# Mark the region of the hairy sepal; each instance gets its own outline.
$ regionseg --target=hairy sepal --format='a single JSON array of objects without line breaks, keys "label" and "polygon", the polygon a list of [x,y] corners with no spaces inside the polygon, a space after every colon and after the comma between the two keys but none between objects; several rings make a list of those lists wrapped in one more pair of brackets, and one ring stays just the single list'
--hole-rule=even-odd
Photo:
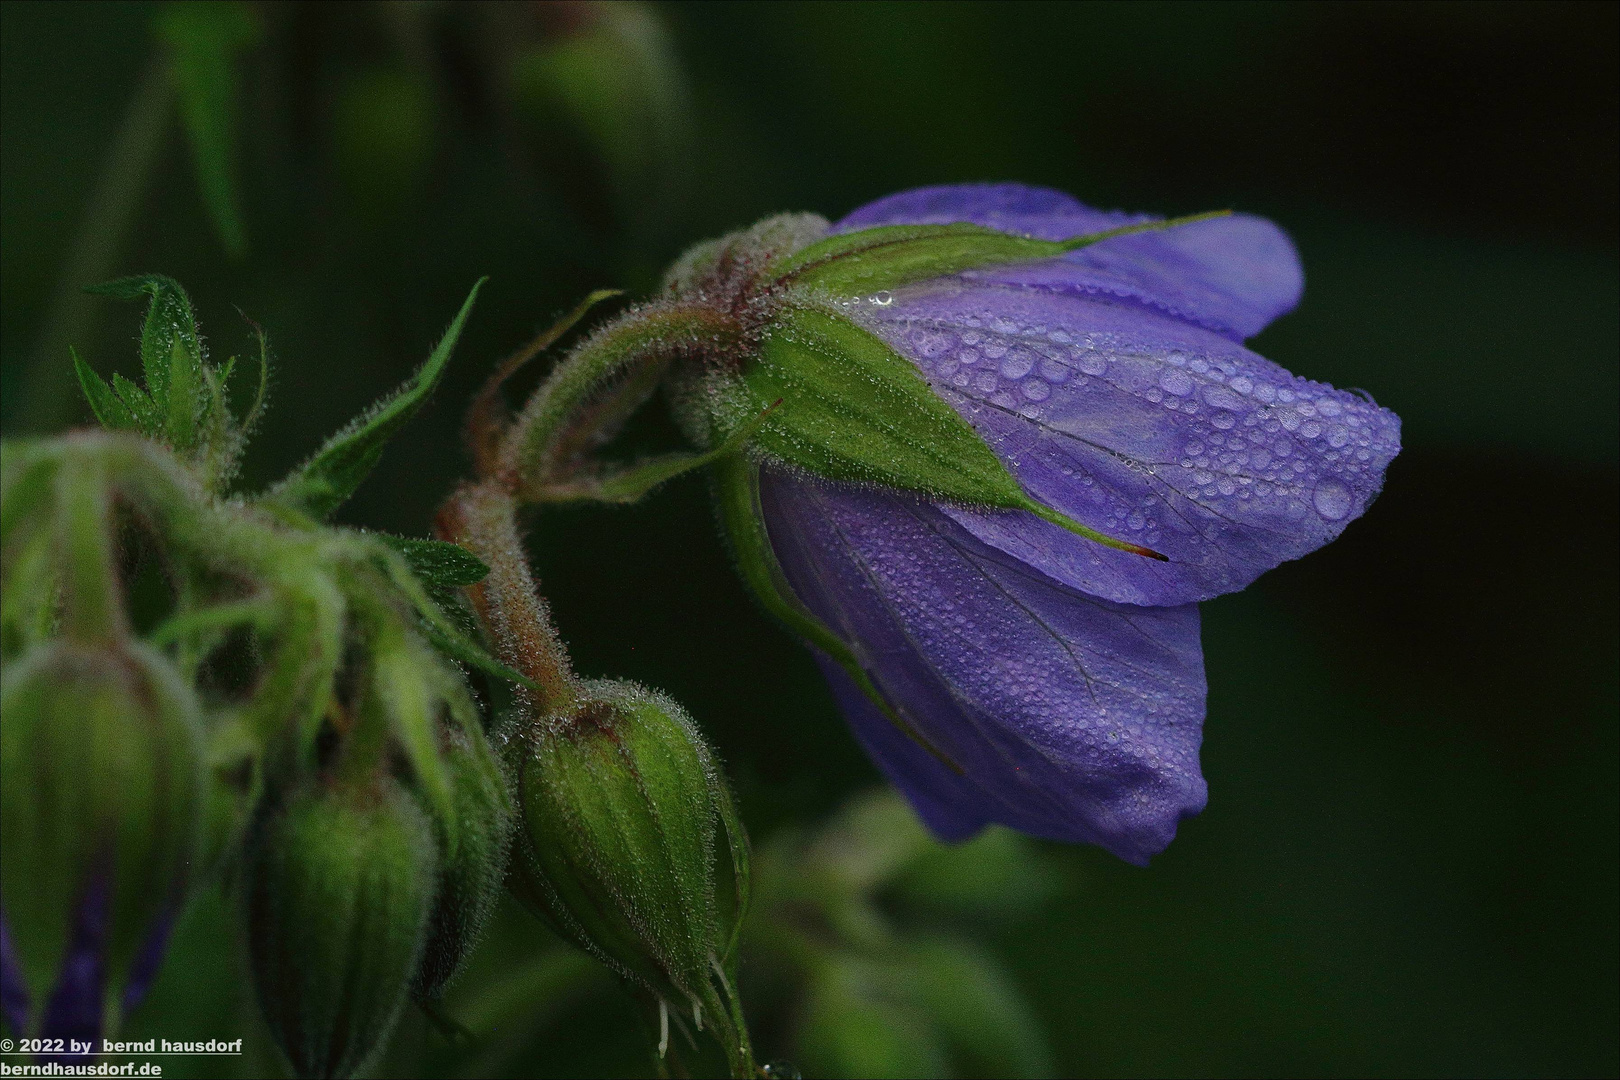
[{"label": "hairy sepal", "polygon": [[1161,230],[1225,215],[1227,210],[1172,219],[1134,223],[1058,241],[1044,240],[1002,232],[970,223],[889,225],[831,236],[779,260],[770,270],[779,283],[846,296],[893,289],[912,283],[988,266],[1048,259],[1122,235]]}]

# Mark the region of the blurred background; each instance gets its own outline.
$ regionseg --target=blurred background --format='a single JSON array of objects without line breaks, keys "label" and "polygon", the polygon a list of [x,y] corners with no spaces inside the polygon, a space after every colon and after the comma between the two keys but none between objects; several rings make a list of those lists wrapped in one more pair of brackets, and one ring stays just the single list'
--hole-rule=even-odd
[{"label": "blurred background", "polygon": [[[1403,416],[1406,446],[1379,502],[1334,545],[1204,609],[1210,696],[1204,756],[1211,803],[1151,868],[999,834],[862,886],[894,924],[969,942],[1012,1027],[1029,1021],[1020,1058],[960,1054],[951,1020],[918,1013],[949,1051],[934,1064],[822,1038],[866,1006],[773,983],[768,955],[749,967],[763,1058],[786,1055],[822,1075],[926,1068],[1087,1075],[1603,1075],[1620,1071],[1620,809],[1617,805],[1617,231],[1616,4],[367,4],[168,7],[12,2],[0,6],[0,384],[7,437],[83,423],[67,345],[101,371],[133,373],[139,312],[79,295],[82,285],[141,270],[184,282],[217,356],[248,349],[247,314],[267,329],[277,362],[269,409],[243,482],[262,487],[422,361],[477,276],[491,274],[444,386],[344,512],[346,522],[423,536],[436,503],[468,468],[458,437],[459,408],[494,362],[597,286],[644,290],[686,245],[784,209],[839,215],[882,194],[923,183],[1004,179],[1051,185],[1102,207],[1180,214],[1227,206],[1273,217],[1296,237],[1307,272],[1305,302],[1253,344],[1298,374],[1368,391]],[[686,478],[632,509],[553,509],[533,523],[531,554],[580,669],[662,686],[689,707],[720,749],[768,866],[846,806],[820,844],[836,855],[898,828],[874,802],[846,804],[880,780],[846,732],[808,654],[755,609],[730,571],[700,478]],[[652,1075],[634,1010],[604,976],[567,958],[521,912],[503,910],[450,1010],[487,1037],[466,1047],[409,1016],[380,1074]],[[275,1068],[241,983],[228,901],[214,895],[189,912],[153,996],[130,1020],[128,1037],[249,1038],[242,1060],[164,1059],[170,1076]],[[674,431],[655,407],[624,438],[631,449],[671,444]]]}]

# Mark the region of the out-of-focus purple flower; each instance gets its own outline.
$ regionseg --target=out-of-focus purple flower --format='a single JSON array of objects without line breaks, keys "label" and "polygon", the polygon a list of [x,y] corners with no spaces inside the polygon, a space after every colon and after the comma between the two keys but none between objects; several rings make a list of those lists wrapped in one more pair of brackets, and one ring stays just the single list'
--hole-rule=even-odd
[{"label": "out-of-focus purple flower", "polygon": [[[1236,215],[1104,241],[1056,258],[969,270],[880,293],[840,310],[915,364],[934,391],[968,421],[1031,497],[1085,527],[1165,555],[1165,562],[1104,546],[1024,510],[963,506],[890,489],[835,484],[801,470],[761,463],[759,508],[782,572],[797,599],[842,639],[914,738],[908,737],[836,663],[824,663],[833,689],[863,743],[941,837],[960,838],[993,821],[1053,839],[1094,843],[1140,864],[1169,844],[1180,819],[1203,809],[1207,791],[1198,766],[1205,691],[1196,602],[1244,587],[1263,572],[1331,541],[1371,503],[1399,446],[1399,418],[1365,398],[1295,376],[1240,344],[1299,301],[1303,274],[1288,236],[1267,220]],[[833,227],[834,234],[885,225],[969,223],[1055,241],[1142,219],[1090,210],[1062,193],[1013,184],[925,188],[870,203]]]}]

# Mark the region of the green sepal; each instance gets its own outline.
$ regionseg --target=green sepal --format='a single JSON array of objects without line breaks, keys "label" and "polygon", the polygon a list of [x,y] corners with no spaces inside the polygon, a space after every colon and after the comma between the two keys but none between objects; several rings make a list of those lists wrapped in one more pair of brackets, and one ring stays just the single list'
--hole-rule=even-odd
[{"label": "green sepal", "polygon": [[785,403],[762,423],[751,444],[786,464],[837,481],[877,484],[964,504],[1023,510],[1102,545],[1163,560],[1165,556],[1098,532],[1031,498],[974,428],[931,388],[912,363],[875,335],[842,316],[818,307],[785,306],[766,330],[755,360],[745,369],[741,382],[748,396],[743,406],[752,414],[779,400]]},{"label": "green sepal", "polygon": [[1229,214],[1227,210],[1171,219],[1135,223],[1059,241],[1049,241],[1011,234],[968,223],[882,226],[833,236],[801,249],[771,268],[770,273],[781,283],[850,296],[898,288],[908,284],[988,266],[1047,259],[1115,237],[1148,231],[1157,231]]},{"label": "green sepal", "polygon": [[106,429],[113,430],[136,429],[140,427],[133,412],[94,370],[79,357],[70,346],[70,352],[80,386],[96,418]]},{"label": "green sepal", "polygon": [[627,504],[637,502],[656,487],[685,473],[706,467],[741,451],[747,440],[781,402],[778,400],[753,418],[743,423],[720,445],[704,453],[677,453],[657,456],[628,467],[594,477],[540,486],[528,493],[532,501],[593,501],[606,503]]},{"label": "green sepal", "polygon": [[872,681],[851,648],[797,599],[777,560],[768,535],[760,506],[757,464],[735,455],[718,464],[714,473],[721,520],[742,577],[764,608],[790,629],[837,663],[879,712],[907,736],[956,773],[963,771],[894,709]]},{"label": "green sepal", "polygon": [[476,282],[462,307],[424,365],[391,396],[382,401],[331,438],[311,459],[275,486],[265,498],[296,508],[318,520],[326,518],[356,490],[378,461],[388,440],[407,422],[423,404],[442,375],[478,293],[487,278]]},{"label": "green sepal", "polygon": [[227,253],[238,258],[246,252],[246,234],[236,176],[239,77],[236,55],[260,37],[257,24],[246,4],[219,3],[215,4],[169,4],[159,12],[156,22],[157,36],[168,46],[171,58],[170,70],[190,144],[198,183],[208,214]]}]

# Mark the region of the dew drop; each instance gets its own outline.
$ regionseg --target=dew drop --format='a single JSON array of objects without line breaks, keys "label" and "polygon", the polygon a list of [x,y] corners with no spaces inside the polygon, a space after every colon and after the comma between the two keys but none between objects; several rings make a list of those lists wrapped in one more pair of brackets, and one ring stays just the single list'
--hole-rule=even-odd
[{"label": "dew drop", "polygon": [[1000,365],[1001,374],[1010,379],[1021,379],[1034,368],[1034,357],[1024,349],[1010,351]]},{"label": "dew drop", "polygon": [[1352,496],[1347,487],[1335,479],[1325,479],[1317,484],[1312,499],[1317,512],[1324,518],[1331,521],[1342,520],[1348,513],[1352,504]]},{"label": "dew drop", "polygon": [[1191,393],[1194,384],[1190,376],[1184,371],[1174,368],[1168,368],[1160,375],[1159,384],[1164,391],[1179,396],[1185,396]]}]

